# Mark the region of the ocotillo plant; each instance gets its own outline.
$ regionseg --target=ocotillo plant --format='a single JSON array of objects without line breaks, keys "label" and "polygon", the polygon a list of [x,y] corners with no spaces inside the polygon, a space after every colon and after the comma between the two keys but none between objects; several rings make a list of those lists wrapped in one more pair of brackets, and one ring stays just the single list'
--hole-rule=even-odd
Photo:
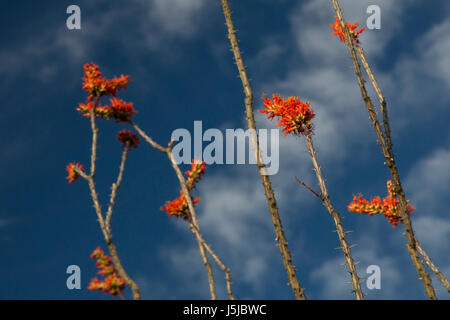
[{"label": "ocotillo plant", "polygon": [[[86,103],[80,103],[77,109],[82,115],[90,118],[92,135],[91,170],[89,174],[85,173],[83,166],[75,162],[71,163],[67,167],[69,184],[81,177],[87,180],[90,188],[92,198],[100,226],[111,255],[111,259],[98,250],[94,252],[96,258],[101,259],[101,274],[107,276],[104,283],[94,279],[90,286],[91,289],[98,289],[108,293],[122,295],[123,286],[121,279],[131,288],[134,299],[140,299],[140,292],[138,286],[126,273],[119,259],[116,248],[112,240],[111,229],[111,219],[118,189],[122,181],[127,154],[132,148],[136,148],[140,142],[138,136],[129,130],[120,131],[117,138],[123,143],[124,149],[117,179],[113,184],[107,212],[104,216],[99,202],[94,180],[96,166],[97,152],[98,129],[96,125],[96,118],[112,119],[119,123],[129,123],[145,141],[158,150],[166,153],[177,176],[181,187],[181,196],[175,200],[167,203],[163,208],[170,215],[183,216],[189,223],[190,228],[196,237],[203,262],[206,268],[210,290],[211,299],[216,299],[215,283],[211,266],[206,255],[207,251],[225,274],[229,299],[234,299],[231,287],[231,278],[230,271],[222,262],[203,238],[200,231],[194,205],[199,199],[193,200],[190,193],[206,169],[203,162],[194,160],[191,164],[191,170],[187,171],[187,182],[172,154],[172,140],[166,148],[158,144],[152,139],[136,124],[132,120],[132,116],[137,113],[132,103],[126,102],[116,97],[118,91],[125,88],[130,81],[129,76],[123,75],[119,78],[107,79],[103,77],[97,65],[91,63],[84,66],[83,88],[89,93]],[[101,97],[111,96],[110,105],[101,106],[100,102]]]},{"label": "ocotillo plant", "polygon": [[257,164],[264,189],[276,236],[276,240],[281,254],[283,263],[292,289],[296,298],[300,300],[305,300],[306,296],[303,288],[301,288],[300,283],[297,277],[296,271],[284,232],[275,197],[269,177],[265,172],[265,166],[261,158],[258,137],[256,132],[256,128],[253,109],[253,95],[250,83],[242,57],[232,20],[230,7],[227,0],[221,0],[224,15],[228,32],[228,36],[242,83],[245,95],[245,109],[247,125],[251,135],[251,142],[256,155]]},{"label": "ocotillo plant", "polygon": [[[339,34],[340,39],[346,43],[349,49],[355,71],[363,100],[367,109],[374,129],[377,135],[379,144],[380,144],[384,158],[392,179],[394,195],[398,198],[399,218],[404,227],[408,245],[407,246],[410,256],[420,278],[423,282],[428,299],[436,299],[435,291],[432,285],[431,279],[420,258],[417,246],[417,241],[408,212],[408,205],[404,191],[401,183],[398,169],[396,164],[391,137],[391,133],[386,101],[372,73],[362,50],[357,39],[359,33],[354,31],[353,25],[346,24],[340,7],[337,0],[331,0],[336,13],[336,23],[333,28],[336,34]],[[380,105],[383,121],[383,129],[379,121],[373,104],[367,92],[358,59],[356,54],[359,54],[361,60],[380,100]]]},{"label": "ocotillo plant", "polygon": [[275,118],[279,118],[278,126],[283,127],[282,131],[284,135],[291,134],[295,136],[304,136],[306,144],[307,150],[311,158],[321,192],[320,195],[302,181],[297,179],[300,183],[309,189],[315,195],[320,198],[323,204],[332,217],[336,226],[336,231],[338,235],[342,250],[344,254],[347,268],[351,276],[351,280],[356,298],[361,301],[364,297],[356,270],[355,263],[351,254],[351,248],[346,239],[346,233],[343,228],[341,218],[339,212],[332,206],[326,184],[319,165],[315,149],[313,145],[312,137],[313,133],[312,120],[315,116],[314,111],[308,102],[303,102],[297,97],[290,97],[286,99],[274,94],[271,100],[264,95],[264,109],[258,111],[262,113],[267,114],[269,119]]},{"label": "ocotillo plant", "polygon": [[230,270],[223,263],[203,238],[201,234],[196,213],[194,206],[194,202],[199,202],[192,199],[190,192],[197,179],[199,179],[202,173],[199,172],[204,171],[203,162],[193,160],[192,164],[192,170],[187,172],[188,177],[188,181],[186,181],[172,153],[172,141],[168,142],[168,147],[163,147],[155,141],[148,135],[136,124],[130,120],[129,123],[142,137],[150,146],[166,154],[167,155],[179,181],[181,189],[180,198],[166,204],[163,208],[169,213],[169,211],[173,213],[174,205],[180,205],[183,207],[177,209],[185,209],[184,206],[187,205],[188,212],[185,211],[181,216],[185,216],[189,224],[190,229],[196,237],[203,262],[205,266],[208,278],[211,299],[214,300],[217,298],[216,294],[215,283],[211,266],[207,258],[205,250],[208,252],[225,274],[227,291],[228,295],[231,300],[235,299],[232,291]]},{"label": "ocotillo plant", "polygon": [[[395,194],[391,180],[387,180],[387,189],[388,193],[386,197],[382,199],[378,196],[374,198],[370,201],[363,199],[361,194],[353,197],[353,201],[348,206],[349,211],[357,213],[363,213],[371,216],[374,214],[383,214],[393,227],[397,227],[400,217],[398,207],[399,202],[395,195]],[[432,261],[421,247],[418,241],[416,243],[418,253],[422,256],[428,266],[435,274],[437,278],[450,294],[450,284],[443,274],[441,273],[439,269]],[[407,203],[408,214],[409,214],[416,209],[416,208]]]},{"label": "ocotillo plant", "polygon": [[[132,105],[121,100],[116,97],[116,93],[120,90],[125,88],[130,80],[128,76],[122,76],[119,78],[107,79],[103,77],[97,65],[93,64],[87,64],[84,66],[83,89],[87,91],[89,95],[86,103],[80,103],[77,109],[82,115],[90,118],[92,137],[91,159],[90,172],[86,173],[81,165],[77,163],[72,163],[67,166],[69,184],[81,177],[87,180],[99,224],[110,253],[113,264],[119,275],[132,290],[133,299],[140,299],[140,291],[138,285],[129,277],[120,261],[115,244],[113,241],[111,229],[111,219],[116,199],[117,191],[121,184],[127,155],[131,148],[137,146],[137,136],[130,133],[125,134],[121,132],[118,137],[124,145],[119,172],[116,181],[112,185],[110,198],[106,215],[103,214],[96,189],[94,180],[96,171],[98,132],[96,124],[96,118],[100,117],[108,119],[113,119],[119,122],[123,122],[136,113]],[[112,96],[111,101],[111,106],[101,106],[100,102],[101,97]]]}]

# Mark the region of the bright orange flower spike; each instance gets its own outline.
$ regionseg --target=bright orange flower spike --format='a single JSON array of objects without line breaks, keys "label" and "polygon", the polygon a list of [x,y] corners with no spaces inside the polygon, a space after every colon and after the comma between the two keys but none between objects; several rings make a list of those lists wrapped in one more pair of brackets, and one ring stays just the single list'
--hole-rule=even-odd
[{"label": "bright orange flower spike", "polygon": [[[101,106],[100,103],[99,104],[95,109],[95,113],[96,117],[106,118],[110,118],[112,114],[112,110],[111,107],[107,106]],[[91,101],[86,104],[84,103],[79,103],[79,107],[75,110],[81,112],[84,117],[90,117],[90,113],[95,104],[95,103]]]},{"label": "bright orange flower spike", "polygon": [[82,88],[88,92],[89,94],[88,100],[91,100],[95,97],[100,97],[106,95],[111,95],[115,96],[118,90],[125,89],[130,80],[129,76],[122,75],[118,79],[117,77],[109,80],[103,77],[97,65],[93,63],[85,64],[83,68],[84,69],[83,84]]},{"label": "bright orange flower spike", "polygon": [[68,179],[68,183],[71,183],[77,180],[80,176],[74,169],[76,168],[79,170],[84,172],[84,169],[82,165],[76,162],[73,162],[68,165],[67,165],[66,169],[68,173],[68,176],[65,178]]},{"label": "bright orange flower spike", "polygon": [[137,114],[137,112],[134,108],[132,103],[128,103],[122,100],[115,97],[114,97],[110,100],[111,104],[111,112],[110,117],[114,119],[118,122],[125,122],[129,121],[134,114]]},{"label": "bright orange flower spike", "polygon": [[120,295],[125,286],[125,282],[120,276],[114,266],[109,256],[105,255],[103,251],[99,247],[91,254],[91,258],[97,259],[96,266],[101,270],[97,273],[105,277],[105,281],[101,281],[96,278],[92,279],[88,287],[89,290],[99,290],[105,293],[114,295],[115,297],[118,293]]},{"label": "bright orange flower spike", "polygon": [[[354,195],[353,200],[349,205],[347,210],[358,213],[364,213],[369,215],[373,215],[375,213],[379,214],[383,214],[395,228],[398,224],[400,217],[398,213],[398,200],[396,199],[391,180],[387,180],[387,185],[388,195],[383,200],[379,197],[373,198],[370,202],[365,199],[363,199],[361,195],[355,196]],[[409,213],[415,210],[415,207],[410,206],[410,204],[407,204],[408,213]]]},{"label": "bright orange flower spike", "polygon": [[279,95],[272,94],[272,100],[263,95],[265,109],[261,110],[257,110],[261,113],[268,114],[268,118],[271,119],[278,116],[280,119],[277,126],[284,127],[282,131],[284,135],[291,133],[295,135],[304,134],[302,135],[310,134],[312,130],[311,122],[315,115],[313,110],[310,106],[310,102],[303,102],[297,97],[290,97],[286,100]]},{"label": "bright orange flower spike", "polygon": [[130,151],[132,147],[137,148],[140,141],[139,142],[139,138],[136,134],[132,134],[130,130],[123,130],[121,131],[120,131],[117,137],[118,140],[123,143],[124,148],[125,147],[127,142],[128,142],[129,149]]},{"label": "bright orange flower spike", "polygon": [[[359,44],[358,35],[364,31],[365,27],[362,28],[358,30],[354,30],[358,28],[359,24],[358,22],[351,24],[349,22],[345,22],[353,39],[355,44],[357,45]],[[335,24],[330,24],[331,27],[334,31],[335,32],[331,34],[333,35],[338,35],[340,39],[340,41],[345,43],[346,41],[345,31],[343,30],[339,21],[338,17],[336,17]]]},{"label": "bright orange flower spike", "polygon": [[[172,201],[167,201],[164,206],[160,207],[162,211],[166,211],[169,217],[172,216],[183,217],[184,220],[190,221],[189,209],[185,198],[182,190],[180,190],[180,196]],[[190,192],[194,188],[196,183],[201,179],[201,177],[205,172],[206,166],[204,161],[194,159],[191,163],[191,170],[186,171],[187,179],[187,187]],[[194,205],[199,202],[200,202],[200,198],[193,199],[191,198]]]},{"label": "bright orange flower spike", "polygon": [[195,186],[196,183],[200,180],[202,175],[205,173],[206,167],[205,162],[200,160],[193,160],[191,164],[191,170],[189,170],[185,172],[188,177],[187,182],[188,186],[192,186],[191,189]]},{"label": "bright orange flower spike", "polygon": [[[167,201],[165,205],[161,207],[161,211],[166,211],[168,216],[172,216],[181,217],[185,220],[190,221],[189,209],[186,200],[182,191],[181,189],[180,191],[180,197],[179,197],[172,201]],[[195,198],[197,199],[192,199],[192,201],[194,205],[199,202],[200,202],[200,198]]]}]

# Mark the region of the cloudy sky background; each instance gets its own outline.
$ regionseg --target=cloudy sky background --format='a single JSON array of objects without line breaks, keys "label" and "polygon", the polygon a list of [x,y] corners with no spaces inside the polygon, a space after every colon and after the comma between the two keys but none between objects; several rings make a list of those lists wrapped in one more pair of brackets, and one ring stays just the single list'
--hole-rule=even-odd
[{"label": "cloudy sky background", "polygon": [[[134,79],[122,97],[134,103],[139,112],[134,120],[163,145],[170,140],[171,131],[182,127],[192,132],[194,119],[203,121],[203,128],[245,128],[243,93],[229,47],[220,1],[194,0],[137,0],[129,1],[35,1],[18,1],[5,4],[1,15],[0,92],[3,98],[0,130],[4,149],[1,159],[0,260],[0,299],[104,299],[108,296],[85,289],[97,270],[89,254],[98,246],[105,248],[85,181],[67,185],[65,165],[74,160],[88,165],[91,140],[89,122],[74,110],[86,97],[81,88],[82,64],[97,62],[106,77],[128,73]],[[363,289],[369,299],[425,299],[424,290],[406,250],[402,227],[392,228],[382,216],[369,217],[348,212],[346,208],[353,195],[362,192],[366,197],[385,196],[388,173],[362,101],[347,48],[330,34],[334,16],[331,1],[251,0],[229,2],[254,93],[256,110],[262,108],[261,94],[294,95],[311,102],[316,114],[314,140],[333,204],[340,212],[351,243],[359,245],[352,250],[361,277],[365,278],[368,265],[380,265],[382,290]],[[446,1],[371,1],[341,0],[346,20],[366,23],[368,4],[378,4],[381,9],[381,30],[366,30],[359,38],[388,102],[397,161],[408,199],[418,208],[412,215],[414,228],[423,247],[448,278],[450,271],[449,245],[450,221],[446,203],[450,189],[450,133],[448,129],[450,93],[450,4]],[[178,182],[165,157],[143,144],[130,154],[112,223],[113,234],[123,265],[141,288],[143,299],[208,299],[207,279],[195,240],[182,220],[170,219],[158,208],[178,195]],[[293,299],[274,238],[268,207],[255,165],[210,165],[195,194],[203,199],[198,208],[200,226],[208,241],[232,272],[235,295],[241,299]],[[301,285],[310,299],[353,299],[342,253],[333,249],[339,245],[331,218],[318,200],[294,180],[295,175],[318,189],[303,139],[280,136],[280,170],[271,179]],[[114,138],[121,125],[99,122],[100,133],[97,187],[104,204],[119,164],[121,146]],[[66,29],[66,7],[72,3],[82,7],[82,31]],[[82,269],[82,290],[67,290],[65,269],[74,263]],[[219,298],[226,298],[222,271],[215,269]],[[274,123],[257,114],[258,128],[274,128]],[[433,282],[441,300],[449,297],[433,275]]]}]

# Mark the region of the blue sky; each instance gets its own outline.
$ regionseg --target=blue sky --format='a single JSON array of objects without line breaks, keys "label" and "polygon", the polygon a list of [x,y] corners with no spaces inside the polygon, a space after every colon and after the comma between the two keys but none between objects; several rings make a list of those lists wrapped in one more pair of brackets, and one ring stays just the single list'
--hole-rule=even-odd
[{"label": "blue sky", "polygon": [[[82,64],[95,61],[107,77],[128,73],[134,80],[122,97],[134,103],[139,112],[134,120],[163,145],[170,140],[171,131],[181,127],[192,131],[195,119],[203,121],[203,128],[245,128],[243,93],[229,47],[220,1],[194,0],[70,1],[22,1],[4,3],[0,15],[2,47],[0,51],[0,91],[3,111],[0,121],[3,149],[0,191],[0,299],[109,299],[106,295],[85,289],[97,270],[89,254],[98,246],[105,247],[85,181],[67,184],[65,165],[75,160],[88,165],[91,139],[89,122],[74,110],[87,97],[81,89]],[[381,266],[382,290],[370,290],[363,286],[368,299],[423,299],[426,295],[407,254],[402,227],[392,228],[382,216],[370,217],[346,211],[353,194],[361,192],[367,197],[385,194],[385,183],[389,176],[360,96],[347,48],[330,34],[334,17],[331,1],[251,0],[229,1],[255,98],[255,109],[262,108],[261,94],[295,95],[311,102],[316,114],[314,139],[333,203],[343,217],[344,229],[353,230],[348,241],[359,245],[352,250],[363,278],[368,265]],[[450,189],[450,133],[448,129],[450,93],[450,4],[446,1],[385,1],[347,0],[340,3],[347,20],[365,23],[368,4],[379,4],[382,13],[381,30],[367,30],[359,38],[388,101],[396,156],[408,199],[418,208],[411,216],[420,243],[448,278],[450,271],[449,247],[450,221],[446,200]],[[130,153],[112,224],[113,234],[124,267],[141,288],[143,299],[208,299],[206,277],[195,240],[183,220],[170,219],[158,209],[165,201],[177,197],[179,186],[165,156],[143,144]],[[242,299],[293,299],[274,239],[274,235],[263,191],[255,165],[210,165],[195,194],[203,199],[198,208],[200,226],[208,241],[232,272],[235,295]],[[299,279],[310,299],[352,299],[341,252],[333,249],[339,245],[330,217],[319,201],[295,182],[294,175],[316,187],[310,160],[302,139],[280,136],[280,172],[271,178]],[[120,161],[121,146],[114,137],[121,126],[102,121],[100,129],[97,187],[104,205]],[[66,289],[66,267],[75,263],[81,267],[82,291]],[[81,6],[82,30],[66,29],[66,7],[72,3]],[[219,297],[226,298],[223,274],[215,269]],[[258,128],[273,128],[274,124],[257,115]],[[433,275],[433,281],[441,299],[449,298]]]}]

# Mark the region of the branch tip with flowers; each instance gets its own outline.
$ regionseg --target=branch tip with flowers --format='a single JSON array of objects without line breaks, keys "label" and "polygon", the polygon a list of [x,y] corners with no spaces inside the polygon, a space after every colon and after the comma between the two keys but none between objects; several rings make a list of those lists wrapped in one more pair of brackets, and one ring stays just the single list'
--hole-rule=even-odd
[{"label": "branch tip with flowers", "polygon": [[[398,204],[399,202],[395,195],[391,179],[387,181],[387,182],[387,189],[388,193],[386,197],[382,199],[378,196],[374,198],[370,201],[363,199],[361,194],[353,197],[353,201],[348,205],[348,210],[357,213],[362,213],[367,214],[370,216],[374,214],[383,214],[388,221],[393,227],[397,227],[400,217],[398,210]],[[409,214],[416,209],[408,203],[407,205],[408,213]]]},{"label": "branch tip with flowers", "polygon": [[[111,219],[117,193],[122,181],[127,154],[133,147],[136,148],[139,142],[137,135],[133,134],[129,131],[120,131],[118,135],[118,140],[123,143],[123,150],[119,172],[116,181],[112,185],[110,198],[108,207],[105,217],[103,214],[96,189],[94,180],[96,169],[98,134],[98,129],[96,125],[96,118],[114,119],[118,122],[127,122],[136,112],[131,104],[125,102],[115,97],[118,91],[125,89],[130,80],[128,76],[123,75],[119,78],[107,79],[103,77],[97,65],[92,63],[84,65],[83,88],[89,93],[86,103],[80,103],[77,109],[83,116],[90,118],[92,137],[91,160],[90,174],[86,173],[82,165],[74,162],[65,167],[68,172],[68,182],[71,183],[81,177],[87,180],[90,190],[91,196],[103,236],[110,252],[111,260],[118,275],[130,288],[134,299],[140,299],[140,291],[138,286],[126,272],[122,265],[118,255],[117,250],[112,238],[111,223]],[[111,101],[111,106],[101,106],[100,102],[101,98],[107,96],[112,96]],[[100,286],[102,283],[94,281],[91,287]],[[113,280],[118,281],[116,276]]]},{"label": "branch tip with flowers", "polygon": [[166,154],[177,177],[181,188],[179,197],[172,201],[167,201],[161,210],[166,211],[169,216],[181,217],[189,223],[189,228],[194,234],[198,243],[199,249],[207,274],[210,292],[210,296],[212,300],[217,299],[215,284],[211,265],[207,257],[206,251],[210,254],[213,259],[225,274],[227,291],[228,295],[231,300],[235,299],[232,289],[231,280],[231,272],[223,263],[214,252],[201,235],[196,213],[195,208],[195,204],[199,202],[200,198],[192,199],[191,192],[197,182],[200,180],[206,169],[204,161],[194,159],[191,163],[191,170],[186,171],[187,181],[184,177],[172,153],[173,139],[169,142],[167,147],[162,146],[156,142],[143,130],[135,122],[129,121],[130,124],[136,131],[149,145],[157,150]]},{"label": "branch tip with flowers", "polygon": [[101,270],[97,273],[105,278],[102,282],[97,278],[92,278],[87,289],[92,290],[99,290],[107,294],[111,294],[113,296],[119,295],[122,300],[125,299],[122,292],[125,287],[125,281],[119,274],[112,261],[110,257],[103,252],[99,246],[91,255],[91,258],[97,259],[96,266]]},{"label": "branch tip with flowers", "polygon": [[344,254],[347,268],[351,276],[351,282],[354,288],[354,292],[357,300],[364,300],[364,295],[361,289],[360,280],[357,274],[355,264],[351,252],[351,248],[346,239],[346,234],[343,228],[340,215],[334,208],[331,203],[326,185],[325,180],[321,172],[321,168],[318,163],[316,152],[313,145],[312,138],[313,131],[312,120],[315,116],[314,110],[312,108],[310,102],[304,102],[297,97],[289,97],[285,99],[279,95],[273,94],[271,100],[267,96],[263,94],[264,104],[264,109],[258,111],[261,113],[267,114],[269,119],[278,118],[278,127],[282,127],[282,130],[285,135],[290,134],[297,136],[304,136],[306,141],[307,150],[310,155],[321,192],[320,195],[298,178],[295,179],[304,186],[322,201],[323,204],[332,217],[336,226],[336,230],[341,244],[340,248],[342,249]]},{"label": "branch tip with flowers", "polygon": [[[354,28],[345,23],[342,11],[337,0],[331,0],[338,20],[340,26],[340,30],[344,32],[346,43],[350,53],[363,100],[367,109],[374,129],[377,135],[380,146],[387,166],[390,173],[395,194],[398,199],[398,218],[405,228],[405,235],[407,239],[408,252],[420,278],[422,281],[428,298],[432,300],[436,300],[436,294],[429,275],[425,268],[418,251],[418,242],[415,235],[409,215],[408,203],[400,180],[400,177],[396,163],[392,144],[390,126],[386,102],[379,86],[371,70],[363,51],[358,42],[353,41],[355,38]],[[365,81],[362,75],[357,55],[358,55],[380,100],[380,108],[383,119],[383,129],[380,124],[373,104],[367,92],[365,85]]]},{"label": "branch tip with flowers", "polygon": [[[181,216],[189,221],[191,230],[195,235],[199,245],[201,255],[206,268],[210,287],[211,299],[216,299],[215,285],[211,266],[206,255],[206,251],[210,254],[219,266],[225,273],[228,294],[231,300],[235,298],[231,290],[231,278],[230,271],[222,262],[202,237],[199,228],[194,208],[194,204],[200,201],[200,199],[191,199],[190,192],[203,175],[206,168],[203,161],[194,160],[191,165],[191,170],[187,171],[188,178],[186,182],[172,154],[172,147],[173,141],[169,142],[168,147],[164,148],[153,140],[139,127],[132,121],[132,117],[137,113],[132,104],[116,97],[118,91],[125,89],[130,80],[129,76],[122,75],[118,78],[108,79],[103,77],[97,65],[91,63],[84,66],[83,89],[89,93],[86,103],[80,103],[76,110],[80,112],[82,116],[90,117],[92,134],[91,170],[89,174],[85,173],[83,166],[76,162],[70,163],[67,167],[68,174],[67,179],[70,184],[81,177],[88,181],[99,223],[110,252],[112,263],[117,271],[118,275],[132,290],[134,299],[140,299],[140,291],[135,282],[127,275],[120,262],[115,245],[112,240],[111,229],[110,225],[118,189],[122,181],[127,154],[133,148],[137,148],[140,142],[138,135],[133,133],[129,130],[122,130],[118,133],[117,140],[123,144],[123,150],[119,172],[116,182],[112,184],[109,205],[105,216],[103,216],[95,186],[94,179],[96,166],[98,131],[95,120],[101,118],[131,125],[142,138],[157,150],[166,153],[180,181],[181,189],[179,198],[166,204],[163,208],[171,215]],[[100,289],[105,287],[105,283],[93,280],[91,287]],[[109,105],[100,105],[100,99],[105,96],[111,96]]]}]

